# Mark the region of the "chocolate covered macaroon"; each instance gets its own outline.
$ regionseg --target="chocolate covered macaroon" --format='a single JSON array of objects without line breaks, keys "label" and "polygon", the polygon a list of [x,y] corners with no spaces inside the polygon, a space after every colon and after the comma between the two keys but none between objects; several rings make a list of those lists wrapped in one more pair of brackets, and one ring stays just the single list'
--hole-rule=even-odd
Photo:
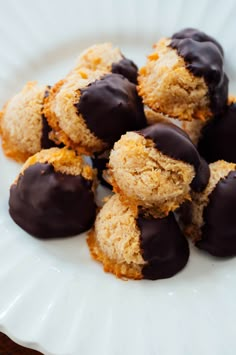
[{"label": "chocolate covered macaroon", "polygon": [[103,71],[107,73],[112,73],[121,74],[134,84],[137,84],[137,74],[138,69],[134,62],[128,59],[123,55],[118,47],[114,47],[111,43],[103,43],[94,45],[86,49],[79,57],[73,70],[79,70],[82,68],[86,68],[94,71],[98,70]]},{"label": "chocolate covered macaroon", "polygon": [[132,203],[150,210],[152,214],[159,216],[166,215],[180,206],[186,199],[190,199],[190,190],[201,191],[206,187],[209,177],[209,168],[205,161],[201,158],[193,144],[186,133],[178,127],[170,123],[158,123],[137,132],[129,132],[122,136],[120,140],[116,142],[110,155],[109,168],[109,178],[115,192],[119,192],[123,198]]},{"label": "chocolate covered macaroon", "polygon": [[149,55],[146,65],[140,69],[138,79],[139,84],[138,89],[139,93],[142,97],[145,104],[155,111],[183,120],[191,120],[194,118],[203,120],[207,120],[210,116],[221,113],[224,109],[227,103],[228,91],[228,79],[224,71],[224,61],[222,48],[216,40],[202,32],[195,29],[188,28],[176,33],[170,38],[163,39],[154,45],[154,52]]},{"label": "chocolate covered macaroon", "polygon": [[112,147],[115,141],[119,139],[122,134],[129,130],[134,130],[142,128],[146,125],[146,121],[141,100],[138,95],[136,90],[136,86],[121,75],[117,74],[104,74],[103,72],[82,70],[78,72],[70,74],[66,79],[55,85],[46,101],[44,113],[50,125],[54,130],[57,138],[66,145],[89,155],[101,152]]},{"label": "chocolate covered macaroon", "polygon": [[2,136],[2,145],[4,153],[8,156],[19,162],[23,162],[30,156],[41,150],[55,146],[55,142],[49,139],[49,134],[51,130],[43,114],[43,108],[45,99],[49,92],[49,87],[45,85],[40,85],[36,82],[28,82],[21,91],[6,103],[0,115],[0,132]]},{"label": "chocolate covered macaroon", "polygon": [[139,212],[137,208],[133,208],[123,203],[117,193],[107,201],[97,216],[94,228],[90,233],[88,239],[88,244],[92,257],[102,263],[105,271],[110,272],[121,278],[142,279],[149,279],[153,280],[167,278],[171,277],[185,267],[189,257],[189,250],[188,243],[181,231],[172,213],[167,217],[160,219],[149,218]]},{"label": "chocolate covered macaroon", "polygon": [[9,212],[12,218],[22,229],[36,237],[43,238],[54,238],[72,236],[83,232],[92,227],[95,218],[96,210],[96,205],[94,201],[95,179],[95,174],[93,170],[89,165],[85,164],[82,157],[76,155],[72,150],[53,148],[47,150],[43,150],[27,160],[15,182],[10,187]]},{"label": "chocolate covered macaroon", "polygon": [[211,174],[209,182],[205,190],[199,193],[193,193],[192,212],[192,222],[186,229],[187,233],[194,241],[197,247],[206,251],[215,256],[223,257],[236,256],[236,220],[235,216],[236,206],[236,165],[232,163],[228,163],[224,161],[218,161],[209,165]]}]

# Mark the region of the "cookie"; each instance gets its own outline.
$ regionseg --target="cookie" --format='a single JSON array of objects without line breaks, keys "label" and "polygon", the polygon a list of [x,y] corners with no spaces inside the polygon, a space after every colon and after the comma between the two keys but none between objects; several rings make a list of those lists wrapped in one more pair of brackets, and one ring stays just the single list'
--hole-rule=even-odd
[{"label": "cookie", "polygon": [[5,104],[3,110],[0,114],[0,130],[2,137],[2,145],[5,155],[12,158],[17,161],[24,162],[28,157],[44,148],[49,148],[56,145],[49,137],[50,128],[43,114],[43,109],[45,97],[48,95],[49,87],[45,85],[40,85],[35,82],[28,82],[18,94],[17,94]]},{"label": "cookie", "polygon": [[228,91],[228,78],[224,71],[224,61],[222,47],[213,39],[200,31],[193,29],[186,29],[175,34],[170,38],[163,39],[154,45],[154,52],[148,56],[146,65],[140,69],[138,79],[138,92],[142,96],[144,104],[148,106],[155,111],[177,118],[190,121],[194,118],[204,120],[208,117],[221,113],[227,103]]},{"label": "cookie", "polygon": [[152,210],[152,213],[158,216],[165,215],[179,207],[186,199],[190,199],[190,190],[201,191],[206,187],[209,177],[209,169],[207,164],[199,155],[195,147],[185,132],[178,127],[170,123],[158,123],[137,132],[129,132],[122,136],[120,140],[116,142],[110,156],[108,173],[110,181],[114,188],[114,191],[119,193],[131,203],[137,204],[143,208]]},{"label": "cookie", "polygon": [[103,43],[94,45],[86,49],[79,57],[73,70],[79,70],[82,68],[86,68],[90,70],[97,71],[95,70],[103,71],[107,73],[112,73],[121,74],[134,84],[137,84],[137,75],[138,69],[134,62],[126,58],[121,52],[119,48],[115,47],[110,43]]},{"label": "cookie", "polygon": [[94,201],[95,177],[94,171],[89,165],[85,164],[82,157],[76,155],[72,150],[52,148],[47,150],[43,150],[29,158],[25,163],[19,175],[10,188],[9,212],[12,218],[20,227],[33,236],[41,238],[54,238],[70,236],[81,233],[92,227],[95,218],[96,210],[96,205]]},{"label": "cookie", "polygon": [[189,250],[188,243],[181,231],[172,213],[167,217],[160,219],[148,217],[139,212],[137,208],[132,208],[122,202],[118,194],[115,194],[107,201],[97,216],[94,228],[90,233],[87,241],[92,257],[102,263],[105,271],[110,272],[121,278],[142,279],[149,279],[153,280],[167,278],[171,277],[185,267],[189,257]]},{"label": "cookie", "polygon": [[90,155],[104,151],[112,147],[115,141],[119,139],[122,134],[129,130],[134,130],[142,128],[146,125],[146,121],[142,103],[137,93],[136,86],[119,74],[105,74],[101,72],[83,71],[70,74],[66,79],[55,85],[46,101],[44,113],[50,125],[56,133],[56,138],[66,145],[83,153]]},{"label": "cookie", "polygon": [[192,212],[192,223],[186,229],[187,233],[194,241],[197,247],[206,251],[215,256],[221,257],[236,256],[236,221],[235,217],[236,201],[236,165],[232,163],[228,163],[223,160],[210,164],[210,169],[211,173],[209,182],[205,190],[200,193],[193,193]]}]

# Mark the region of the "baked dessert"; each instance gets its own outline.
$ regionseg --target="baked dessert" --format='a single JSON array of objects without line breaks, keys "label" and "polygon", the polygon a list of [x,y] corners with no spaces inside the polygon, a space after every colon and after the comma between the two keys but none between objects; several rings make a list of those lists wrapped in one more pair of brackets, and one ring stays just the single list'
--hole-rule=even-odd
[{"label": "baked dessert", "polygon": [[171,38],[164,38],[154,45],[154,52],[149,55],[145,66],[140,69],[138,79],[138,92],[142,96],[144,104],[148,106],[155,111],[183,120],[188,120],[197,119],[204,120],[213,115],[221,113],[224,109],[227,103],[228,91],[228,78],[224,71],[224,61],[222,48],[218,42],[204,33],[194,29],[188,28],[174,34]]},{"label": "baked dessert", "polygon": [[198,149],[200,153],[209,163],[217,161],[222,159],[227,161],[236,163],[236,103],[232,101],[232,103],[228,105],[224,112],[221,114],[216,116],[205,125],[201,131],[200,138],[198,144]]},{"label": "baked dessert", "polygon": [[56,138],[66,145],[76,150],[89,155],[101,152],[112,147],[115,141],[119,139],[122,134],[129,130],[134,130],[143,128],[146,124],[142,103],[137,93],[135,85],[119,74],[104,74],[103,72],[82,70],[73,73],[53,87],[49,96],[46,100],[44,112],[50,126],[54,129]]},{"label": "baked dessert", "polygon": [[193,193],[192,212],[192,222],[186,229],[187,234],[191,236],[197,247],[206,251],[215,256],[224,257],[236,255],[236,221],[235,217],[236,199],[236,166],[235,164],[222,161],[218,161],[210,164],[210,169],[211,173],[209,182],[205,190],[199,193]]},{"label": "baked dessert", "polygon": [[178,127],[170,123],[158,123],[137,132],[129,132],[122,136],[120,140],[116,142],[110,155],[108,175],[115,192],[120,193],[123,198],[127,200],[129,204],[136,204],[150,210],[150,212],[156,216],[166,215],[180,206],[186,199],[190,199],[190,190],[201,191],[206,187],[209,177],[209,169],[207,163],[201,158],[192,142],[184,131]]},{"label": "baked dessert", "polygon": [[23,229],[35,237],[44,238],[54,238],[70,236],[81,233],[91,228],[95,219],[96,209],[96,205],[94,200],[95,180],[95,174],[93,170],[89,165],[85,164],[82,157],[77,155],[72,150],[52,148],[47,150],[43,150],[29,158],[24,164],[20,173],[16,180],[12,185],[10,189],[9,208],[9,212],[13,220]]},{"label": "baked dessert", "polygon": [[121,200],[118,194],[115,194],[107,201],[98,214],[95,223],[94,229],[90,233],[87,241],[92,257],[102,263],[105,271],[110,272],[121,278],[143,279],[159,279],[168,278],[174,275],[182,269],[187,263],[189,256],[189,250],[188,243],[181,231],[172,212],[164,219],[156,219],[152,217],[148,217],[138,211],[138,209],[125,204]]},{"label": "baked dessert", "polygon": [[103,71],[107,73],[112,73],[121,74],[134,84],[137,84],[137,75],[138,69],[134,62],[128,59],[123,55],[118,47],[114,47],[111,43],[103,43],[94,45],[84,50],[77,60],[75,68],[72,70],[79,70],[82,68],[86,68],[94,71],[98,70]]},{"label": "baked dessert", "polygon": [[55,146],[55,142],[48,137],[51,130],[43,114],[43,108],[45,99],[49,91],[49,87],[45,85],[40,85],[36,82],[28,82],[18,94],[17,94],[7,102],[0,113],[0,131],[2,138],[2,147],[6,156],[10,157],[19,162],[24,162],[28,157],[44,148],[48,148]]}]

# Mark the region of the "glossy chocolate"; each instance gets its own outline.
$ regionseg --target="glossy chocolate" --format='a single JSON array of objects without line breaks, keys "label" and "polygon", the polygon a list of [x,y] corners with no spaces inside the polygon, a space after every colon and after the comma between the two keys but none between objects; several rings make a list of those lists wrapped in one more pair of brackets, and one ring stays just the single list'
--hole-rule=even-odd
[{"label": "glossy chocolate", "polygon": [[103,172],[107,170],[107,165],[109,161],[109,159],[110,151],[106,151],[100,154],[94,154],[94,157],[91,158],[93,168],[97,169],[97,176],[101,184],[106,187],[110,189],[112,189],[112,186],[105,180],[103,176]]},{"label": "glossy chocolate", "polygon": [[201,240],[196,243],[197,247],[206,251],[215,256],[223,257],[236,256],[236,178],[236,171],[231,171],[226,178],[221,179],[209,196],[209,204],[204,208],[203,215],[204,225],[202,228],[202,233]]},{"label": "glossy chocolate", "polygon": [[116,62],[112,64],[112,73],[120,74],[127,78],[129,81],[135,84],[137,84],[138,69],[134,62],[124,57],[118,62]]},{"label": "glossy chocolate", "polygon": [[188,243],[181,231],[172,212],[166,217],[161,219],[147,218],[140,215],[138,216],[137,223],[141,233],[140,237],[142,254],[143,258],[148,263],[143,267],[142,272],[144,278],[153,280],[158,279],[168,278],[174,275],[182,269],[187,263],[189,256],[189,248]]},{"label": "glossy chocolate", "polygon": [[49,149],[49,148],[57,146],[54,141],[50,140],[49,138],[49,134],[52,130],[47,121],[46,117],[42,114],[42,129],[41,144],[41,148],[44,149]]},{"label": "glossy chocolate", "polygon": [[74,105],[78,108],[78,113],[82,114],[87,126],[94,134],[96,136],[108,144],[109,148],[113,146],[114,142],[118,140],[120,136],[128,131],[136,130],[145,127],[146,123],[143,107],[141,100],[137,93],[136,86],[119,74],[109,74],[92,83],[87,87],[81,90],[81,94],[80,101]]},{"label": "glossy chocolate", "polygon": [[191,29],[186,29],[172,35],[170,46],[175,49],[176,49],[179,55],[184,58],[185,62],[187,63],[186,67],[196,76],[205,78],[206,85],[207,83],[211,107],[213,114],[218,114],[223,111],[227,103],[228,93],[228,78],[224,71],[223,65],[224,60],[222,47],[212,38],[197,30]]},{"label": "glossy chocolate", "polygon": [[195,176],[191,184],[192,189],[195,191],[201,191],[205,188],[208,183],[210,175],[210,171],[208,166],[204,159],[201,158],[196,148],[191,141],[187,133],[175,125],[170,123],[157,123],[157,124],[149,126],[142,130],[137,133],[142,134],[145,138],[150,139],[154,142],[156,148],[164,154],[172,158],[185,162],[194,166],[195,170]]},{"label": "glossy chocolate", "polygon": [[202,130],[200,138],[198,144],[198,148],[199,152],[209,163],[214,162],[218,160],[223,160],[236,163],[236,103],[235,103],[228,106],[224,112],[220,115],[216,116],[206,124]]},{"label": "glossy chocolate", "polygon": [[222,47],[218,41],[217,41],[212,37],[203,32],[193,28],[187,28],[175,33],[172,37],[172,39],[178,39],[189,38],[195,41],[200,42],[211,42],[215,44],[218,48],[223,56],[224,54],[224,52]]},{"label": "glossy chocolate", "polygon": [[86,231],[92,226],[95,218],[96,210],[96,206],[94,200],[94,195],[91,189],[92,182],[79,175],[80,176],[69,175],[56,172],[51,164],[45,164],[37,163],[27,168],[19,177],[17,182],[12,185],[10,191],[9,208],[9,212],[14,221],[24,230],[36,237],[43,238],[54,238],[70,236]]}]

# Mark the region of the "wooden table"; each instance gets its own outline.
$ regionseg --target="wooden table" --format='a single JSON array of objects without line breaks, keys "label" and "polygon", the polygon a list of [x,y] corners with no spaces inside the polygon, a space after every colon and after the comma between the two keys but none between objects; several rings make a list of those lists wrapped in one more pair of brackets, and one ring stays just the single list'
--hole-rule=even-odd
[{"label": "wooden table", "polygon": [[12,341],[5,335],[2,333],[0,333],[0,355],[40,355],[41,353],[18,345]]}]

